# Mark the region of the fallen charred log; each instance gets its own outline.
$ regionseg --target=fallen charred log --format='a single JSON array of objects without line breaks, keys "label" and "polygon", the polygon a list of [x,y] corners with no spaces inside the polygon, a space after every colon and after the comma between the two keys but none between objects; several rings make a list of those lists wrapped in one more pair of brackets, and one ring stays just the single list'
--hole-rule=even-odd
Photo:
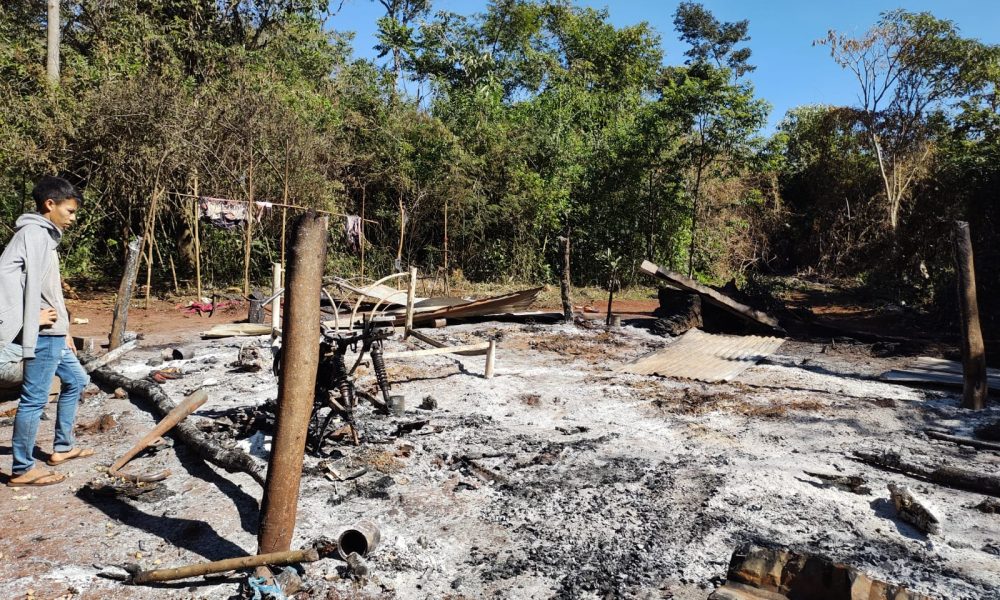
[{"label": "fallen charred log", "polygon": [[895,452],[884,452],[880,453],[860,451],[856,451],[852,454],[857,460],[873,466],[897,472],[949,487],[1000,497],[1000,478],[993,475],[962,469],[948,465],[926,465],[908,460]]},{"label": "fallen charred log", "polygon": [[[264,469],[249,455],[237,448],[222,448],[208,440],[200,430],[189,421],[183,421],[173,428],[171,433],[203,459],[230,472],[242,472],[247,474],[263,487],[264,484]],[[150,400],[154,405],[161,418],[169,414],[177,406],[158,385],[150,381],[132,379],[105,367],[92,371],[92,378],[111,387],[121,387],[132,395]]]}]

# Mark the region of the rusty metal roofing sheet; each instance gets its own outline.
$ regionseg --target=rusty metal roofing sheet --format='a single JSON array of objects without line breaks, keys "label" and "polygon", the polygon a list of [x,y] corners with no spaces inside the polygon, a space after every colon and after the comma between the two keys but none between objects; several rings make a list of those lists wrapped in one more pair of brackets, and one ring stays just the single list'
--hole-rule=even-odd
[{"label": "rusty metal roofing sheet", "polygon": [[696,329],[692,329],[665,348],[637,359],[621,367],[620,371],[644,375],[656,375],[709,382],[730,381],[747,368],[776,351],[784,341],[780,338],[764,336],[733,336],[709,334]]}]

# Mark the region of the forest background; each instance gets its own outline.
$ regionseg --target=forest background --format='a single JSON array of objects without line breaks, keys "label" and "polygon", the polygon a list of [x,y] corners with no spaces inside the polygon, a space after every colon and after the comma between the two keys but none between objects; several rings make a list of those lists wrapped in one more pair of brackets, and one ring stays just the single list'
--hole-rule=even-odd
[{"label": "forest background", "polygon": [[957,312],[950,231],[956,218],[971,222],[986,337],[1000,337],[1000,191],[1000,47],[962,36],[955,24],[928,13],[886,12],[862,34],[833,33],[816,43],[829,49],[831,59],[855,76],[859,101],[851,106],[802,106],[788,112],[773,132],[764,133],[770,106],[755,95],[749,22],[719,22],[703,5],[683,2],[674,13],[674,32],[687,46],[683,64],[666,65],[660,35],[646,23],[617,28],[604,12],[562,0],[495,0],[473,17],[435,10],[431,0],[376,0],[385,11],[378,23],[378,59],[351,59],[351,33],[327,29],[337,5],[307,0],[65,0],[59,3],[60,65],[57,81],[46,69],[47,1],[8,0],[0,8],[0,239],[10,236],[16,216],[31,207],[30,188],[39,174],[61,174],[84,190],[86,206],[80,225],[64,241],[66,276],[98,286],[118,282],[128,239],[150,231],[154,289],[192,282],[198,253],[208,286],[269,281],[271,264],[283,255],[284,210],[268,210],[249,232],[195,227],[197,195],[307,206],[366,218],[364,256],[350,252],[337,235],[330,254],[330,273],[384,275],[398,264],[492,282],[555,282],[560,275],[560,237],[570,237],[574,283],[604,285],[613,271],[625,285],[639,282],[638,265],[644,258],[712,283],[757,281],[760,275],[793,273],[853,280],[897,302],[945,316]]}]

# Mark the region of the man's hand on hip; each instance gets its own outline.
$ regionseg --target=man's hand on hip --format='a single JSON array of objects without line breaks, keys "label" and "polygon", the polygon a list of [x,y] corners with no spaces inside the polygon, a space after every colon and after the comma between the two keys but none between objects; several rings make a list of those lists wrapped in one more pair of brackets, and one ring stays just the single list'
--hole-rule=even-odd
[{"label": "man's hand on hip", "polygon": [[39,323],[40,327],[52,327],[58,319],[58,312],[53,308],[44,308],[40,310]]}]

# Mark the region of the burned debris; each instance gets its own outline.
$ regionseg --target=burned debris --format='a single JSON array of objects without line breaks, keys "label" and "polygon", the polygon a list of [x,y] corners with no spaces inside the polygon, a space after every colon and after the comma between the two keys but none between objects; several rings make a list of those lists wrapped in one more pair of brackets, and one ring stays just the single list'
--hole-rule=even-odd
[{"label": "burned debris", "polygon": [[[78,491],[78,497],[116,520],[146,545],[126,554],[104,547],[109,559],[87,572],[106,580],[102,593],[155,598],[173,580],[208,597],[381,597],[643,597],[652,594],[686,599],[783,598],[989,598],[995,577],[961,566],[994,561],[1000,542],[985,523],[995,521],[996,506],[976,494],[995,495],[995,443],[976,434],[988,431],[992,413],[965,423],[944,392],[925,393],[878,377],[903,359],[877,356],[843,340],[831,345],[783,336],[774,319],[713,289],[713,294],[666,273],[687,287],[661,293],[661,307],[674,301],[669,340],[663,338],[665,313],[632,315],[616,326],[601,317],[551,325],[516,320],[523,307],[505,293],[486,302],[415,297],[415,286],[359,285],[320,277],[323,266],[315,262],[289,268],[280,293],[259,299],[261,309],[278,307],[282,321],[209,328],[201,341],[142,348],[92,372],[117,407],[89,418],[79,435],[115,437],[117,450]],[[316,231],[296,232],[292,259],[320,256]],[[137,427],[128,405],[149,406],[158,417],[154,425]],[[412,284],[412,272],[400,272],[396,281]],[[900,440],[900,448],[885,448],[888,437]]]}]

